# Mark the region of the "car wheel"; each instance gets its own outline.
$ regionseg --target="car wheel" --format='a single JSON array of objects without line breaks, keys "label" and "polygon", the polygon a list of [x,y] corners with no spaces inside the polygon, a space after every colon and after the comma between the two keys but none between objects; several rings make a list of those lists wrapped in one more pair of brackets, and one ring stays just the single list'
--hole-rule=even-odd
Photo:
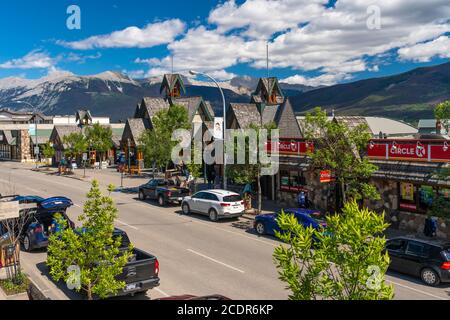
[{"label": "car wheel", "polygon": [[262,222],[258,222],[256,225],[256,230],[257,234],[261,235],[265,235],[265,226]]},{"label": "car wheel", "polygon": [[440,282],[440,280],[439,276],[433,269],[429,268],[426,268],[421,271],[421,275],[422,281],[426,284],[430,286],[438,286]]},{"label": "car wheel", "polygon": [[190,213],[190,208],[188,204],[187,203],[183,203],[182,208],[183,214],[185,215],[189,215]]},{"label": "car wheel", "polygon": [[209,214],[210,220],[214,222],[217,222],[218,220],[218,214],[216,210],[214,209],[210,209]]},{"label": "car wheel", "polygon": [[23,243],[24,250],[27,252],[30,252],[31,250],[31,243],[28,235],[27,234],[24,238]]},{"label": "car wheel", "polygon": [[163,196],[159,196],[158,198],[158,202],[159,206],[163,206],[165,205],[165,201]]},{"label": "car wheel", "polygon": [[143,191],[140,191],[139,194],[139,199],[143,201],[146,200],[146,197]]}]

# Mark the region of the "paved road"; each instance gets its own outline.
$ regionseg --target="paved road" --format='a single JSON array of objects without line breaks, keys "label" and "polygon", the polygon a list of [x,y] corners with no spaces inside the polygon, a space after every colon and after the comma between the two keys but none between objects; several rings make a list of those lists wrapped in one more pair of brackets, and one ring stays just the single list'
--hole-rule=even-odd
[{"label": "paved road", "polygon": [[[153,290],[145,297],[135,297],[135,299],[153,299],[170,295],[190,294],[203,295],[218,293],[234,299],[286,299],[289,295],[279,280],[272,259],[273,249],[281,243],[272,238],[259,237],[251,231],[251,221],[244,219],[215,223],[211,223],[205,218],[193,215],[188,217],[181,215],[177,207],[161,208],[149,202],[139,202],[134,194],[113,193],[113,197],[119,209],[117,225],[128,233],[135,246],[156,255],[160,261],[161,275],[161,286]],[[56,176],[48,176],[42,173],[33,172],[23,165],[11,163],[0,163],[0,193],[15,193],[48,196],[66,196],[72,199],[76,205],[69,210],[69,215],[74,221],[82,211],[83,202],[89,187],[87,182]],[[24,267],[42,289],[57,299],[76,299],[80,297],[67,290],[63,290],[65,286],[52,283],[47,277],[45,263],[46,255],[45,251],[21,255]],[[405,276],[390,274],[387,279],[395,284],[397,299],[449,299],[450,286],[435,288],[426,287],[416,280]],[[101,181],[103,189],[110,181]]]}]

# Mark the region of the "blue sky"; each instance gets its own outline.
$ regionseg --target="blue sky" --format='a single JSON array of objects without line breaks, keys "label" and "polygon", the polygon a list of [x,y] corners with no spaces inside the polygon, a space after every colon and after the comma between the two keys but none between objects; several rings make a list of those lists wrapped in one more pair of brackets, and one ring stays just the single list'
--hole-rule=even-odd
[{"label": "blue sky", "polygon": [[[35,78],[67,71],[82,76],[110,70],[124,72],[133,77],[148,77],[159,76],[171,69],[170,56],[174,56],[174,71],[183,73],[192,68],[208,72],[220,79],[225,80],[237,75],[262,76],[266,74],[265,61],[267,40],[270,48],[270,74],[291,83],[311,85],[325,85],[393,74],[421,66],[432,65],[450,61],[449,17],[450,5],[447,0],[423,0],[413,4],[407,0],[341,0],[329,2],[325,0],[244,0],[238,1],[188,0],[157,1],[153,0],[73,1],[58,0],[24,1],[1,1],[0,8],[0,74],[1,78],[13,76]],[[81,11],[81,30],[68,30],[66,22],[69,16],[66,12],[69,5],[77,5]]]}]

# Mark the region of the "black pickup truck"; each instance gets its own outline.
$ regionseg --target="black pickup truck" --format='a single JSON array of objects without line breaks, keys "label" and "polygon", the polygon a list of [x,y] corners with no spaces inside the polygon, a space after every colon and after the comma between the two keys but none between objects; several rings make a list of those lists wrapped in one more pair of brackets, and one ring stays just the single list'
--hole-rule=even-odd
[{"label": "black pickup truck", "polygon": [[181,204],[182,200],[186,197],[190,195],[190,190],[186,188],[177,187],[172,180],[158,179],[151,179],[148,183],[143,185],[139,187],[139,200],[146,200],[147,198],[153,200],[157,200],[160,206],[164,206],[169,203],[177,203]]},{"label": "black pickup truck", "polygon": [[[124,268],[122,274],[117,277],[117,280],[124,281],[126,284],[125,288],[116,295],[119,296],[133,295],[137,293],[144,293],[151,289],[158,287],[160,282],[159,275],[159,263],[156,257],[148,253],[138,249],[133,249],[133,255],[129,263]],[[121,237],[122,241],[121,250],[127,250],[130,244],[130,241],[127,234],[123,231],[115,228],[114,233],[114,237]]]}]

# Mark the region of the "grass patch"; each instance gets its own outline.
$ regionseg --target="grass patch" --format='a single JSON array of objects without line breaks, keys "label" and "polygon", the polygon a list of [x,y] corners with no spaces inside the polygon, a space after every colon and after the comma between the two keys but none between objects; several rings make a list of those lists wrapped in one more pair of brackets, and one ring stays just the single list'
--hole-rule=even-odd
[{"label": "grass patch", "polygon": [[10,296],[19,294],[24,293],[26,292],[29,286],[30,282],[29,278],[24,274],[22,273],[17,277],[15,282],[9,279],[4,280],[0,280],[0,287],[2,288],[6,295]]}]

